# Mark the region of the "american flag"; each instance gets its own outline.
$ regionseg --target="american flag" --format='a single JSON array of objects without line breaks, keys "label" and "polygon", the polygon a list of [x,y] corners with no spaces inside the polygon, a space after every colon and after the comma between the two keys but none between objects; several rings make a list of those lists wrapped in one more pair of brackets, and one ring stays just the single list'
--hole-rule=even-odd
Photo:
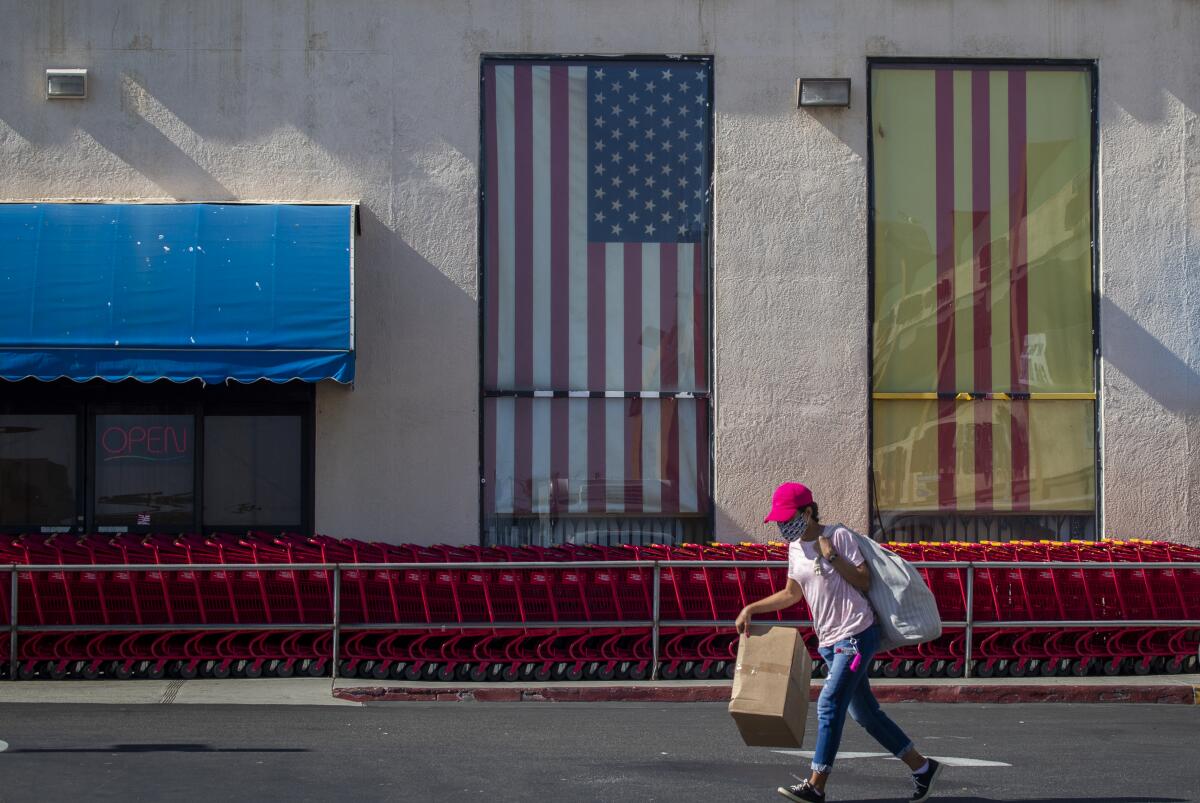
[{"label": "american flag", "polygon": [[484,67],[484,501],[486,514],[577,513],[700,513],[708,511],[707,243],[711,178],[711,64],[703,61],[496,61]]}]

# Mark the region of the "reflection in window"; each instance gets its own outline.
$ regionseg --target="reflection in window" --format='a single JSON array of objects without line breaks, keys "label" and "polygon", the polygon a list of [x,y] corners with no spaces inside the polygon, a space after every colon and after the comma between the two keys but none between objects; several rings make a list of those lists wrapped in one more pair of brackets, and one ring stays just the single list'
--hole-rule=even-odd
[{"label": "reflection in window", "polygon": [[194,492],[194,416],[161,414],[111,415],[96,415],[95,474],[95,523],[100,526],[128,526],[189,525],[193,524]]},{"label": "reflection in window", "polygon": [[301,420],[299,416],[206,416],[205,421],[204,522],[206,526],[241,527],[268,526],[299,527],[301,522]]},{"label": "reflection in window", "polygon": [[0,415],[0,525],[32,525],[63,526],[74,525],[76,516],[76,420],[74,415],[7,415]]}]

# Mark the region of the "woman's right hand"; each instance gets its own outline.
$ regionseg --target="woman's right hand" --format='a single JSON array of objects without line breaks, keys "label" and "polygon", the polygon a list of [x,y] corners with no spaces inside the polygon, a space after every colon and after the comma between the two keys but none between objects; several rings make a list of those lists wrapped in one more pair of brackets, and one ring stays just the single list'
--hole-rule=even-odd
[{"label": "woman's right hand", "polygon": [[749,626],[751,617],[748,607],[742,609],[735,619],[735,628],[738,634],[744,634],[747,630]]}]

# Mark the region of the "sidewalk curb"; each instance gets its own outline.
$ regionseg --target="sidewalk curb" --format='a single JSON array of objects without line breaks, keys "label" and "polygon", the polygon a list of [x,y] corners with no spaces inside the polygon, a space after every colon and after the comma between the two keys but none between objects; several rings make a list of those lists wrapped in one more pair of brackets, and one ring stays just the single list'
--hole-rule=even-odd
[{"label": "sidewalk curb", "polygon": [[[729,702],[731,684],[703,686],[631,686],[609,685],[558,687],[551,685],[499,688],[448,686],[442,687],[425,686],[397,687],[344,687],[333,690],[334,697],[353,702],[647,702],[671,703],[692,702]],[[1140,703],[1200,705],[1200,688],[1184,684],[1164,685],[1005,684],[967,685],[898,684],[873,686],[876,697],[883,703],[914,702],[996,704],[1025,703]],[[810,698],[815,700],[821,689],[814,685]]]}]

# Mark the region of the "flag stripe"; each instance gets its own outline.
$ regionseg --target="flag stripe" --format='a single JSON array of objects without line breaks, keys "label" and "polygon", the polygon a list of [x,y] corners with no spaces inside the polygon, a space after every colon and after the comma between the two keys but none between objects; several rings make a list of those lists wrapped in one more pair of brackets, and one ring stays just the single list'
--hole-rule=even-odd
[{"label": "flag stripe", "polygon": [[680,445],[679,430],[679,400],[674,398],[661,400],[661,445],[663,486],[661,504],[662,513],[677,513],[680,505],[679,474],[680,457],[679,452]]},{"label": "flag stripe", "polygon": [[644,243],[641,247],[641,287],[640,298],[641,306],[639,332],[639,348],[641,367],[638,390],[657,391],[662,389],[661,379],[662,345],[660,292],[661,288],[662,265],[660,261],[661,249],[659,243]]},{"label": "flag stripe", "polygon": [[[570,133],[570,100],[568,67],[557,65],[550,67],[549,115],[550,125],[550,253],[550,350],[551,364],[549,388],[570,387],[570,330],[569,326],[571,265],[570,240],[572,216]],[[570,476],[570,417],[568,404],[548,404],[550,411],[550,476],[554,489],[550,497],[550,513],[557,516],[560,512],[562,486]]]},{"label": "flag stripe", "polygon": [[551,387],[551,355],[554,339],[551,324],[553,302],[552,245],[551,225],[552,219],[552,159],[550,66],[536,65],[531,68],[531,186],[532,192],[530,298],[530,335],[531,373],[530,388],[545,389]]},{"label": "flag stripe", "polygon": [[527,64],[514,65],[514,173],[514,228],[515,268],[514,325],[515,333],[514,354],[515,365],[514,384],[520,388],[532,388],[532,324],[533,196],[532,146],[533,132],[532,101],[532,67]]},{"label": "flag stripe", "polygon": [[699,468],[696,452],[696,446],[699,440],[696,434],[700,426],[698,411],[705,406],[701,403],[688,403],[684,400],[679,400],[677,410],[679,419],[680,459],[680,497],[679,506],[681,512],[696,512],[699,508]]},{"label": "flag stripe", "polygon": [[606,426],[607,428],[606,403],[604,399],[588,399],[587,404],[587,442],[588,446],[587,511],[593,513],[600,513],[606,510],[607,499],[603,482],[607,475]]},{"label": "flag stripe", "polygon": [[[972,72],[972,149],[973,251],[975,259],[974,284],[974,390],[988,393],[992,390],[990,294],[991,271],[990,172],[990,73],[983,71]],[[974,411],[975,457],[975,506],[981,510],[992,506],[992,443],[991,412],[989,402],[980,402]]]},{"label": "flag stripe", "polygon": [[648,513],[659,513],[662,508],[662,457],[660,451],[662,443],[661,431],[662,421],[662,399],[641,399],[642,415],[641,464],[642,476],[642,491],[641,510]]},{"label": "flag stripe", "polygon": [[[631,390],[639,388],[642,377],[641,329],[642,303],[642,266],[643,244],[635,242],[623,243],[624,309],[624,381],[622,388]],[[630,399],[629,412],[625,417],[625,459],[624,510],[639,510],[641,502],[641,446],[642,432],[641,399]]]},{"label": "flag stripe", "polygon": [[570,372],[568,388],[578,390],[602,387],[591,383],[588,373],[589,364],[590,323],[588,305],[590,287],[588,266],[589,250],[587,239],[587,195],[588,191],[586,137],[587,89],[586,68],[572,65],[568,69],[569,81],[568,92],[570,101],[569,120],[569,142],[568,146],[570,178],[569,219],[570,299],[569,334]]},{"label": "flag stripe", "polygon": [[[1009,113],[1010,265],[1011,345],[1010,350],[1014,392],[1028,392],[1028,369],[1025,345],[1028,316],[1027,281],[1027,242],[1026,85],[1027,73],[1013,70],[1009,76]],[[1012,429],[1013,510],[1029,510],[1029,469],[1028,412],[1025,403],[1013,404]]]},{"label": "flag stripe", "polygon": [[[484,290],[486,298],[486,337],[484,367],[484,389],[497,389],[499,322],[499,299],[496,267],[499,263],[499,203],[486,204],[486,238],[485,242],[487,267],[484,272]],[[499,196],[496,110],[497,98],[496,66],[489,66],[485,72],[485,159],[486,163],[485,184],[485,197],[495,199]],[[494,490],[485,484],[485,492],[490,500],[494,500]],[[492,479],[494,483],[494,462],[488,462],[492,472]],[[492,510],[492,504],[485,502],[485,509]],[[487,428],[488,433],[494,433],[494,428]]]},{"label": "flag stripe", "polygon": [[678,279],[678,247],[676,243],[662,243],[660,250],[658,274],[661,285],[659,291],[659,329],[660,333],[659,348],[660,361],[659,376],[659,387],[666,392],[679,390],[679,376],[678,303],[677,293]]},{"label": "flag stripe", "polygon": [[514,164],[515,147],[514,106],[514,68],[510,65],[496,66],[497,162],[497,204],[499,208],[497,229],[498,255],[496,264],[498,305],[497,364],[497,387],[513,387],[515,380],[514,347],[515,263],[515,241]]},{"label": "flag stripe", "polygon": [[[954,316],[955,312],[953,279],[954,269],[954,146],[953,71],[939,70],[935,73],[936,232],[938,391],[954,391],[955,379]],[[954,509],[956,501],[955,477],[956,451],[954,402],[941,401],[939,405],[938,440],[939,506],[945,509]]]},{"label": "flag stripe", "polygon": [[693,510],[697,512],[708,513],[710,495],[709,480],[710,473],[709,466],[710,449],[709,434],[709,417],[707,405],[697,402],[692,402],[691,406],[695,407],[696,417],[696,423],[691,435],[695,444],[696,486],[696,497]]}]

